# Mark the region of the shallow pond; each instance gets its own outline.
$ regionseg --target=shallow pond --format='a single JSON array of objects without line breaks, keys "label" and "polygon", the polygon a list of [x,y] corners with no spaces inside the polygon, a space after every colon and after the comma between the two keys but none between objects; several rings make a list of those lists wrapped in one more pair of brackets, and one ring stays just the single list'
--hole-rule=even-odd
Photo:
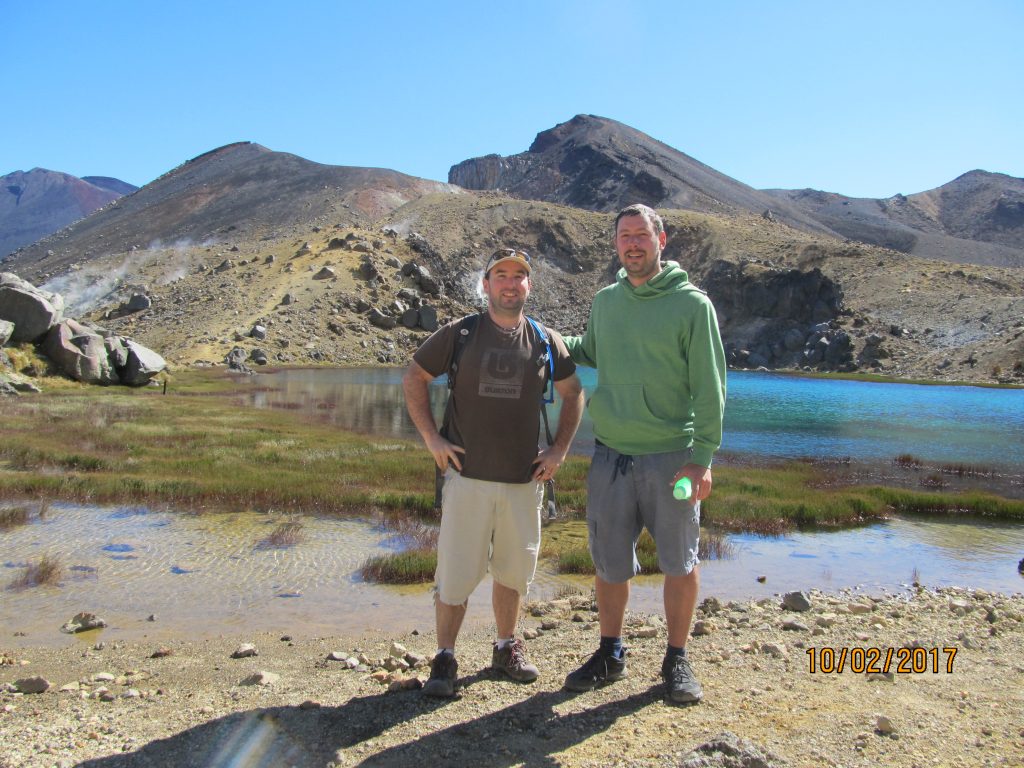
[{"label": "shallow pond", "polygon": [[[374,629],[398,632],[433,628],[432,598],[428,587],[395,588],[364,583],[356,571],[367,557],[399,546],[391,534],[365,521],[303,516],[300,542],[284,549],[268,546],[265,541],[282,519],[273,515],[246,513],[192,515],[135,508],[51,504],[43,517],[0,533],[0,588],[6,587],[44,554],[58,558],[65,570],[61,585],[0,591],[0,620],[6,643],[53,645],[95,641],[97,633],[74,636],[60,634],[59,627],[79,611],[91,611],[106,619],[110,626],[98,634],[105,640],[236,634],[264,630],[301,637],[362,633]],[[1024,591],[1016,563],[1024,554],[1024,526],[920,519],[901,519],[849,531],[794,535],[778,539],[741,535],[729,537],[734,549],[731,559],[703,564],[701,594],[725,600],[763,597],[795,589],[859,587],[870,593],[903,590],[915,576],[926,586],[960,585],[1004,592]],[[634,585],[631,610],[661,612],[660,579],[640,577]],[[530,598],[550,597],[569,583],[589,588],[590,580],[540,572]],[[489,623],[489,583],[484,583],[473,596],[467,622]]]}]

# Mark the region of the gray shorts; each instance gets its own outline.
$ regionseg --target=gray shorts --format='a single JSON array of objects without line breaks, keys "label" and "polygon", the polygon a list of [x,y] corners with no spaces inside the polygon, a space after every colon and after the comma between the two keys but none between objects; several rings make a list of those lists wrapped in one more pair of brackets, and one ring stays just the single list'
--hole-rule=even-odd
[{"label": "gray shorts", "polygon": [[672,494],[672,478],[691,458],[692,450],[685,450],[628,457],[600,443],[596,448],[589,472],[587,512],[590,551],[598,576],[608,583],[623,583],[641,571],[636,555],[636,545],[643,528],[647,528],[656,543],[659,567],[665,575],[679,576],[689,574],[698,563],[700,502],[676,500]]}]

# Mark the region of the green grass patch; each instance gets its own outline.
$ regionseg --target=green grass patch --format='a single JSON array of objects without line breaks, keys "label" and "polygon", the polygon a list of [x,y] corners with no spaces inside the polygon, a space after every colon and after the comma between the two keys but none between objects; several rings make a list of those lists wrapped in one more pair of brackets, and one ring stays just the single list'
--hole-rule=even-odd
[{"label": "green grass patch", "polygon": [[378,583],[399,584],[428,583],[433,580],[437,564],[436,549],[411,549],[406,551],[374,556],[367,559],[359,569],[364,580]]}]

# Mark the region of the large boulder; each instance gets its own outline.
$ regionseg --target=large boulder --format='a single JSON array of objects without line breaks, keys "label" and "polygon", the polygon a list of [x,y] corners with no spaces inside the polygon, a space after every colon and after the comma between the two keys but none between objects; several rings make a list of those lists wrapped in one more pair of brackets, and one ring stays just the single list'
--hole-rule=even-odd
[{"label": "large boulder", "polygon": [[38,288],[11,273],[0,273],[0,319],[13,323],[14,327],[10,340],[11,343],[35,342],[47,334],[51,327],[59,323],[63,316],[64,302],[61,296]]},{"label": "large boulder", "polygon": [[131,386],[143,386],[166,368],[166,362],[159,354],[129,339],[123,339],[124,344],[128,351],[127,365],[118,371],[122,383]]},{"label": "large boulder", "polygon": [[104,338],[90,329],[71,319],[67,319],[60,322],[53,327],[46,336],[44,344],[45,351],[50,360],[63,374],[76,380],[92,384],[115,384],[119,382],[118,376],[109,358]]}]

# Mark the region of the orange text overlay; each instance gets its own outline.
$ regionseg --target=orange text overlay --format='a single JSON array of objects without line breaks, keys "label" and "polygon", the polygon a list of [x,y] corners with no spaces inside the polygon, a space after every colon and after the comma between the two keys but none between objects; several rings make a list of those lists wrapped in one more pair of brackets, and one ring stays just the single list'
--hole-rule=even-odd
[{"label": "orange text overlay", "polygon": [[952,673],[954,659],[958,650],[954,647],[879,648],[878,647],[814,647],[806,649],[810,674],[822,673],[827,674],[849,671],[858,674],[871,673],[894,674]]}]

